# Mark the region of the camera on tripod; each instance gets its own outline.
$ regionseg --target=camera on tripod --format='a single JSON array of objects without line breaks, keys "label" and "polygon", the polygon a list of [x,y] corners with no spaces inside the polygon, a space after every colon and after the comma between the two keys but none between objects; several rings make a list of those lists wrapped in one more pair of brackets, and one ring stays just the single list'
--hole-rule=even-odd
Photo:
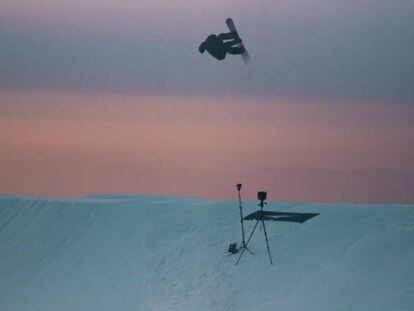
[{"label": "camera on tripod", "polygon": [[264,205],[268,203],[264,202],[266,200],[267,196],[267,192],[263,191],[259,191],[257,194],[258,200],[260,201],[259,206],[261,206],[263,208]]},{"label": "camera on tripod", "polygon": [[242,211],[241,199],[240,192],[242,184],[238,184],[236,186],[238,191],[240,214],[240,219],[242,231],[242,242],[240,248],[237,249],[237,243],[230,244],[228,251],[232,254],[236,253],[241,250],[240,256],[236,262],[236,266],[238,264],[245,250],[249,251],[253,255],[255,254],[248,248],[248,244],[254,233],[260,221],[264,233],[267,247],[267,249],[271,265],[273,265],[273,263],[270,251],[267,234],[266,227],[264,221],[264,213],[263,208],[266,203],[265,201],[267,198],[267,191],[260,191],[257,193],[257,197],[260,202],[259,205],[261,209],[255,213],[259,215],[255,218],[256,223],[246,243],[245,238],[245,234],[243,222],[244,219]]},{"label": "camera on tripod", "polygon": [[257,195],[258,196],[258,200],[263,201],[265,201],[267,197],[267,192],[263,191],[259,191]]}]

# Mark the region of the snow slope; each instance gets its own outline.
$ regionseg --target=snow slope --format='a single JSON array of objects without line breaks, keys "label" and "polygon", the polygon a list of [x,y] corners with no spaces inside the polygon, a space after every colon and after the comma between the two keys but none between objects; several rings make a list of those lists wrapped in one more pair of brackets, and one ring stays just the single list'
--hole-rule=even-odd
[{"label": "snow slope", "polygon": [[[257,231],[249,245],[255,256],[246,253],[238,266],[234,266],[237,256],[227,256],[228,243],[240,240],[239,212],[237,202],[200,200],[188,198],[123,195],[118,196],[98,196],[77,200],[0,196],[0,310],[238,310],[414,310],[414,206],[402,205],[344,205],[277,203],[268,203],[266,210],[298,212],[315,212],[321,214],[302,224],[279,222],[267,222],[271,250],[275,266],[269,266],[263,231]],[[246,202],[244,206],[245,214],[257,209],[256,202]],[[246,222],[247,232],[253,227],[254,222]]]}]

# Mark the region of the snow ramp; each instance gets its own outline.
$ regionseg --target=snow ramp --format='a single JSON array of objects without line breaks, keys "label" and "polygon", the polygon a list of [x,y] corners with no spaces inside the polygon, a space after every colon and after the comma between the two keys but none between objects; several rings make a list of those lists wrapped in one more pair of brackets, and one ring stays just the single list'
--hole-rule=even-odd
[{"label": "snow ramp", "polygon": [[[274,265],[269,264],[263,230],[257,230],[249,245],[255,255],[246,252],[236,267],[237,255],[228,256],[227,245],[235,241],[240,242],[239,205],[234,201],[214,201],[177,197],[120,195],[116,196],[96,196],[78,200],[0,196],[0,310],[224,310],[386,310],[393,311],[414,309],[414,207],[406,205],[346,205],[279,203],[269,202],[265,210],[301,213],[320,213],[303,224],[267,220],[266,224]],[[245,215],[257,210],[257,202],[245,202],[244,207]],[[245,221],[247,234],[253,228],[255,221]]]},{"label": "snow ramp", "polygon": [[145,281],[145,224],[135,211],[137,205],[127,201],[111,200],[64,200],[37,198],[20,198],[0,198],[0,310],[8,311],[23,310],[144,310],[146,305]]}]

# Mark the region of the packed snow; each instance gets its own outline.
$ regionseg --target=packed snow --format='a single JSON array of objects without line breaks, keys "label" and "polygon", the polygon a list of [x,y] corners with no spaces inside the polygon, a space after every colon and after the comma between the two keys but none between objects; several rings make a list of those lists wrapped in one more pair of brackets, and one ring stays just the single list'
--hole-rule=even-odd
[{"label": "packed snow", "polygon": [[[180,197],[164,197],[129,195],[88,197],[76,200],[30,197],[0,196],[0,310],[158,310],[319,310],[384,310],[391,311],[414,310],[414,205],[369,205],[278,203],[269,202],[265,209],[270,211],[307,212],[320,214],[302,224],[267,220],[266,225],[274,266],[270,265],[262,228],[258,229],[249,244],[254,256],[246,251],[238,266],[234,265],[239,255],[228,255],[228,243],[241,241],[238,201],[214,201]],[[257,202],[251,201],[242,204],[245,215],[258,209]],[[247,236],[253,228],[255,221],[245,221]]]}]

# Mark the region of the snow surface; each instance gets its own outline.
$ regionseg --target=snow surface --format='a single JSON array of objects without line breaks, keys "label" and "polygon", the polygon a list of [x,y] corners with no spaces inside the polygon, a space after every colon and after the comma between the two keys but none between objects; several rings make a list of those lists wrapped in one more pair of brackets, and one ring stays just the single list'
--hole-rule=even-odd
[{"label": "snow surface", "polygon": [[[303,224],[270,221],[266,223],[275,266],[269,266],[263,231],[257,231],[249,245],[255,256],[246,253],[236,267],[237,255],[229,256],[227,252],[228,243],[240,240],[239,208],[236,201],[214,201],[177,197],[165,197],[121,195],[117,196],[98,196],[75,200],[28,197],[0,196],[0,310],[267,310],[386,310],[393,311],[414,309],[414,206],[402,205],[344,205],[281,203],[269,203],[265,210],[321,213]],[[256,202],[244,202],[244,214],[256,211]],[[250,232],[255,222],[246,221],[246,232]]]}]

